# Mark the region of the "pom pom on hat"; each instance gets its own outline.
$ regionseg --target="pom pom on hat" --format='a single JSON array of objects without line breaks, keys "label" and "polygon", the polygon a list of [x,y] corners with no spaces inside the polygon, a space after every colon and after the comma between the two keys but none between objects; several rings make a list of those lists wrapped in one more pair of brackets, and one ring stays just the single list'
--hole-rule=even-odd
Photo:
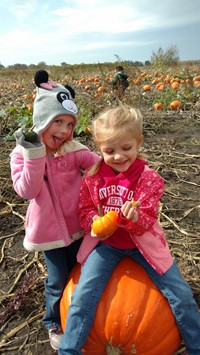
[{"label": "pom pom on hat", "polygon": [[33,113],[33,123],[35,127],[34,130],[38,133],[43,132],[49,125],[56,116],[61,115],[69,115],[73,116],[76,124],[77,120],[78,108],[73,100],[75,97],[75,91],[70,86],[66,85],[66,87],[59,84],[49,79],[48,73],[44,70],[38,70],[35,75],[34,80],[37,87],[37,94],[34,102]]}]

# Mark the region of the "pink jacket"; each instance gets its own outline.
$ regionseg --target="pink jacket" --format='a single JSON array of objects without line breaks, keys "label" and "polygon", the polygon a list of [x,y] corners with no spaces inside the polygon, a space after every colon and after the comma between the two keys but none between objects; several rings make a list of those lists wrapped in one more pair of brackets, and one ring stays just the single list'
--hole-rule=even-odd
[{"label": "pink jacket", "polygon": [[[117,202],[119,206],[128,199],[133,199],[142,203],[138,215],[138,222],[129,221],[119,214],[118,223],[119,227],[116,232],[116,236],[120,234],[120,229],[126,230],[135,245],[144,257],[159,274],[165,273],[172,264],[173,260],[162,228],[158,222],[158,212],[159,202],[164,190],[164,184],[163,180],[157,173],[146,165],[141,173],[138,180],[131,184],[132,172],[127,176],[126,172],[113,176],[106,176],[101,172],[105,170],[100,169],[96,175],[90,176],[86,174],[83,179],[81,188],[79,208],[80,221],[81,225],[86,232],[77,256],[80,263],[84,263],[85,260],[98,243],[100,239],[91,237],[90,233],[93,216],[97,214],[97,206],[102,203],[101,199],[107,197],[107,206],[112,203],[116,205],[110,209],[117,209]],[[104,241],[108,244],[109,238]],[[110,186],[107,182],[111,179]],[[103,210],[105,214],[105,205]],[[102,186],[108,186],[105,188]]]},{"label": "pink jacket", "polygon": [[60,156],[50,159],[46,156],[46,150],[44,145],[37,148],[25,149],[18,144],[11,153],[11,175],[13,182],[13,187],[19,196],[30,201],[27,211],[25,225],[25,230],[24,247],[29,251],[35,250],[40,251],[48,250],[67,246],[75,240],[80,238],[83,234],[77,213],[81,180],[81,169],[87,169],[96,162],[99,158],[96,154],[91,152],[83,145],[75,141],[71,141],[67,146],[67,151],[64,156]]}]

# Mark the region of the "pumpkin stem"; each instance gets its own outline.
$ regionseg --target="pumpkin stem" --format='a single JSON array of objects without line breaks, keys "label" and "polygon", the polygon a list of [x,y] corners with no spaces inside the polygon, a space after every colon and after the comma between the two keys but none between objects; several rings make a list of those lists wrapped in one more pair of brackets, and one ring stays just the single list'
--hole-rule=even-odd
[{"label": "pumpkin stem", "polygon": [[99,203],[97,207],[99,216],[102,217],[103,215],[103,213],[100,205]]},{"label": "pumpkin stem", "polygon": [[123,354],[122,349],[121,351],[120,345],[116,347],[115,348],[112,344],[112,338],[109,343],[106,347],[106,354],[109,355],[118,355]]}]

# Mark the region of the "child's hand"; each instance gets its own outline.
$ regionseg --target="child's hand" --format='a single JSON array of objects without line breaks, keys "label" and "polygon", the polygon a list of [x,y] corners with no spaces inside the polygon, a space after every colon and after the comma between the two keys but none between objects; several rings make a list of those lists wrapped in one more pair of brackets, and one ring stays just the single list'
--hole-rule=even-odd
[{"label": "child's hand", "polygon": [[[97,237],[97,236],[93,231],[93,229],[91,229],[91,236],[93,237]],[[94,215],[96,216],[93,216],[93,221],[97,219],[98,218],[100,217],[98,215]]]},{"label": "child's hand", "polygon": [[[25,128],[21,127],[14,133],[15,138],[17,143],[24,147],[26,149],[35,148],[41,146],[41,143],[39,135],[38,135],[34,132],[29,132],[26,134],[24,129]],[[29,133],[29,137],[28,135]]]},{"label": "child's hand", "polygon": [[138,211],[140,207],[140,203],[139,202],[131,201],[126,201],[122,207],[121,206],[121,211],[124,216],[129,220],[133,220],[131,221],[136,222],[138,219]]}]

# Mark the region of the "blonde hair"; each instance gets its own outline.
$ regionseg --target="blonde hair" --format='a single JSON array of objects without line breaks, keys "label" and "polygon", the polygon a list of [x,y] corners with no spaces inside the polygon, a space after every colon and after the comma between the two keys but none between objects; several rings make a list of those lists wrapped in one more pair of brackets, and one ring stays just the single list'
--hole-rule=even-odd
[{"label": "blonde hair", "polygon": [[[102,144],[110,140],[114,141],[118,141],[122,135],[129,133],[133,133],[133,138],[138,139],[136,138],[142,137],[143,123],[143,119],[141,111],[137,108],[135,108],[125,105],[121,104],[114,108],[110,108],[106,110],[99,114],[95,120],[93,121],[92,130],[96,146],[99,151]],[[100,165],[101,161],[100,161],[91,168],[89,173],[91,175],[97,172]],[[138,152],[137,159],[144,159],[144,156]]]}]

